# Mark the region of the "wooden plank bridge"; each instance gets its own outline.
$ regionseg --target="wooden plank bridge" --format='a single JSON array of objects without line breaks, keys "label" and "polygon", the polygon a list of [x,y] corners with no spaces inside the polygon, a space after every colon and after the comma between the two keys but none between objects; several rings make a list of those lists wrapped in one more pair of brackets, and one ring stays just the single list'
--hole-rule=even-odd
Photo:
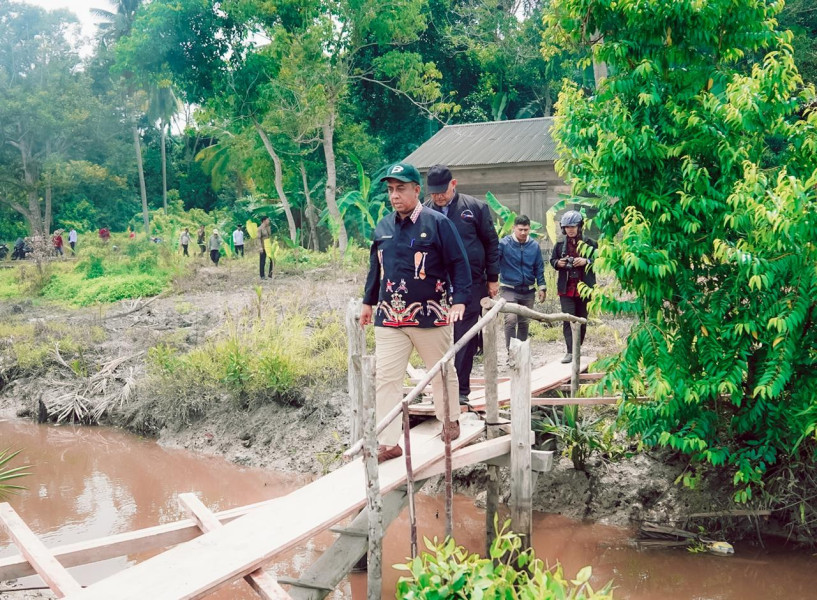
[{"label": "wooden plank bridge", "polygon": [[[487,440],[473,443],[485,433],[485,423],[474,414],[460,417],[461,436],[450,443],[450,454],[441,438],[441,424],[434,418],[413,428],[402,444],[411,443],[411,471],[404,460],[390,460],[377,467],[373,457],[374,425],[367,430],[368,459],[356,458],[333,472],[285,496],[254,505],[213,514],[193,494],[180,494],[180,502],[192,518],[180,522],[55,548],[47,548],[6,502],[0,505],[0,522],[22,554],[0,559],[0,581],[37,573],[59,598],[74,600],[181,600],[201,598],[221,586],[243,577],[262,599],[274,600],[318,600],[334,589],[368,548],[375,562],[370,562],[370,587],[374,571],[379,585],[379,556],[373,551],[383,533],[371,528],[379,518],[387,526],[407,503],[413,512],[413,492],[432,476],[446,473],[447,512],[451,496],[451,470],[480,462],[489,462],[488,506],[486,520],[489,542],[498,493],[497,462],[511,465],[511,515],[515,532],[530,540],[532,483],[537,472],[549,471],[553,453],[532,450],[531,405],[540,404],[577,403],[579,374],[593,359],[580,356],[580,347],[574,340],[573,365],[551,363],[531,372],[529,343],[512,340],[509,356],[513,358],[511,379],[499,382],[496,373],[496,317],[505,302],[499,300],[461,341],[485,327],[486,353],[486,384],[471,395],[471,412],[486,412],[487,421],[499,426],[498,405],[511,403],[511,421],[501,427],[511,435],[500,436],[498,427],[489,428]],[[353,456],[364,444],[359,416],[374,414],[373,358],[363,358],[365,343],[350,306],[347,322],[350,342],[349,388],[352,401],[352,444],[345,456]],[[342,537],[297,580],[276,580],[262,568],[274,562],[280,554],[320,532],[330,529]],[[72,576],[66,568],[128,554],[170,547],[166,551],[84,588]],[[404,399],[402,411],[408,411],[408,403],[421,394],[429,380],[454,356],[456,345],[426,373]],[[564,385],[569,378],[574,399],[563,402],[533,398],[531,394]],[[339,532],[331,527],[358,512],[351,525]],[[402,410],[399,405],[376,426],[381,429]],[[576,319],[565,315],[537,315],[542,319]]]}]

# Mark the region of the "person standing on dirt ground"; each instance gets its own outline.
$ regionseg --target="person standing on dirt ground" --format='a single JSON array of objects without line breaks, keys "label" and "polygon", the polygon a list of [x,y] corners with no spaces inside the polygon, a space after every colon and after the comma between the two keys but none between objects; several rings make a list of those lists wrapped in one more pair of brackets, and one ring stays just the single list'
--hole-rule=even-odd
[{"label": "person standing on dirt ground", "polygon": [[[271,240],[271,225],[270,218],[265,215],[261,217],[261,223],[258,229],[258,236],[260,244],[259,251],[260,252],[259,256],[260,278],[265,279],[265,272],[268,257],[266,247],[267,240]],[[271,280],[273,271],[273,260],[271,256],[269,258],[268,276]]]},{"label": "person standing on dirt ground", "polygon": [[[428,369],[435,365],[449,348],[452,341],[452,325],[461,320],[471,293],[471,269],[461,240],[452,222],[440,213],[425,207],[420,201],[421,177],[416,168],[406,162],[390,165],[381,181],[387,183],[388,195],[394,212],[382,218],[375,228],[370,254],[370,264],[365,287],[360,319],[361,326],[375,324],[376,360],[376,417],[378,422],[402,400],[402,387],[410,355],[415,348]],[[431,381],[437,419],[444,423],[445,411],[443,385],[448,389],[450,426],[447,432],[452,441],[460,436],[457,370],[453,368],[448,371],[446,382],[440,373]],[[379,436],[378,463],[401,456],[402,450],[398,443],[401,430],[401,419],[397,418]]]},{"label": "person standing on dirt ground", "polygon": [[[579,287],[580,282],[591,288],[595,285],[596,278],[591,264],[597,245],[595,241],[582,236],[583,216],[577,210],[570,210],[561,217],[560,224],[565,237],[556,243],[551,254],[550,263],[558,272],[557,287],[562,312],[580,317],[587,318],[588,297],[582,297]],[[572,361],[573,338],[570,322],[563,321],[563,333],[567,351],[561,362],[568,363]],[[585,340],[586,324],[582,324],[580,332],[580,345]]]},{"label": "person standing on dirt ground", "polygon": [[204,255],[207,249],[207,246],[205,240],[206,235],[205,228],[202,224],[197,231],[197,244],[200,249],[200,256]]},{"label": "person standing on dirt ground", "polygon": [[217,229],[214,229],[211,235],[209,240],[208,247],[210,251],[210,257],[212,261],[217,267],[220,259],[220,249],[222,242],[222,240]]},{"label": "person standing on dirt ground", "polygon": [[189,257],[188,248],[191,238],[189,228],[185,227],[183,231],[180,236],[180,244],[183,250],[183,256]]},{"label": "person standing on dirt ground", "polygon": [[[500,285],[501,295],[510,303],[515,303],[532,309],[535,299],[542,303],[546,295],[546,285],[544,277],[544,262],[539,244],[530,237],[531,226],[529,217],[521,214],[515,218],[512,233],[499,241]],[[529,318],[511,313],[505,313],[505,331],[506,349],[510,347],[510,340],[514,338],[524,341],[528,338]]]},{"label": "person standing on dirt ground", "polygon": [[232,234],[233,243],[236,255],[244,256],[244,234],[242,229],[240,225],[236,225],[235,229]]},{"label": "person standing on dirt ground", "polygon": [[[446,216],[452,221],[461,239],[470,263],[472,283],[471,296],[466,303],[465,312],[462,319],[454,324],[454,340],[455,344],[478,321],[481,314],[481,298],[497,296],[499,289],[499,242],[490,210],[486,203],[471,196],[459,192],[456,187],[457,181],[447,166],[439,164],[431,167],[427,173],[427,200],[425,205]],[[474,358],[480,344],[479,336],[475,336],[456,354],[455,362],[459,383],[459,404],[467,405],[470,392],[470,379]]]},{"label": "person standing on dirt ground", "polygon": [[62,257],[63,255],[63,247],[62,228],[55,231],[52,241],[54,248],[55,255]]},{"label": "person standing on dirt ground", "polygon": [[69,232],[68,241],[70,246],[73,254],[75,254],[75,247],[77,242],[78,236],[76,231],[73,227]]}]

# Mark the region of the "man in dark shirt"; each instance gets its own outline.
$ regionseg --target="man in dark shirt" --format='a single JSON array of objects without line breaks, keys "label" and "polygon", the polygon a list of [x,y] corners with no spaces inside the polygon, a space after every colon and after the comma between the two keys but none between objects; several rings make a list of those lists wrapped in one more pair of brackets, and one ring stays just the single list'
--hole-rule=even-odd
[{"label": "man in dark shirt", "polygon": [[[494,297],[498,294],[499,264],[498,238],[489,208],[485,203],[471,196],[460,193],[456,188],[457,182],[446,165],[433,165],[427,173],[427,193],[430,198],[425,205],[448,217],[454,225],[462,240],[471,267],[472,287],[463,318],[454,324],[454,342],[458,341],[479,319],[481,312],[480,300],[486,296]],[[467,404],[470,391],[470,377],[479,341],[478,337],[474,337],[457,354],[455,360],[459,383],[459,404]]]},{"label": "man in dark shirt", "polygon": [[[389,199],[395,212],[384,217],[375,228],[360,320],[361,326],[375,324],[377,405],[376,414],[378,422],[402,399],[402,385],[411,351],[415,348],[429,369],[438,361],[452,344],[451,324],[461,320],[470,293],[471,281],[468,259],[460,239],[451,221],[420,203],[420,174],[413,165],[398,163],[390,166],[381,181],[387,181]],[[402,449],[397,443],[400,437],[401,419],[396,419],[381,433],[378,462],[402,456]],[[456,369],[450,369],[446,380],[451,440],[459,436],[459,411]],[[443,382],[440,374],[432,380],[436,417],[444,421]]]}]

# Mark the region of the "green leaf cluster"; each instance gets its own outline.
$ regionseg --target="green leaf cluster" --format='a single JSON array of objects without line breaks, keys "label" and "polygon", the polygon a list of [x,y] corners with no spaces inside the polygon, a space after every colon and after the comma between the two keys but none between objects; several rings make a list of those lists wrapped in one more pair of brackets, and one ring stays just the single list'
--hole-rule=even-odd
[{"label": "green leaf cluster", "polygon": [[549,570],[531,549],[521,551],[522,539],[509,530],[510,521],[506,521],[498,532],[491,546],[488,558],[482,558],[458,545],[450,537],[442,543],[423,538],[428,551],[404,564],[395,565],[394,569],[408,573],[399,579],[397,586],[397,598],[404,600],[586,600],[612,600],[611,583],[596,592],[590,585],[592,569],[588,566],[580,570],[575,579],[567,581],[560,565]]},{"label": "green leaf cluster", "polygon": [[[554,135],[563,158],[558,165],[577,193],[599,198],[596,224],[602,234],[595,268],[615,275],[625,295],[617,298],[599,288],[592,293],[595,308],[636,318],[625,350],[602,364],[608,374],[599,387],[625,395],[621,410],[632,432],[651,445],[666,446],[690,455],[696,461],[730,469],[736,486],[735,500],[748,502],[780,462],[815,456],[816,338],[814,299],[817,295],[817,115],[814,88],[803,83],[795,65],[790,33],[776,30],[776,17],[784,3],[741,0],[620,1],[556,0],[546,22],[555,41],[583,54],[586,64],[605,62],[609,75],[592,91],[567,84],[560,98]],[[651,398],[645,402],[626,401],[641,394]]]}]

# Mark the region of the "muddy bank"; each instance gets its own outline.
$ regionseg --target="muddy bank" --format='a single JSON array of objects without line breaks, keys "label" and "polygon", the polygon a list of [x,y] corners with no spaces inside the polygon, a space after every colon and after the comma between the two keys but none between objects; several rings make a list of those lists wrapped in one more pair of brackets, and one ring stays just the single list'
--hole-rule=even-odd
[{"label": "muddy bank", "polygon": [[[217,268],[202,266],[185,279],[175,283],[175,291],[145,303],[125,302],[105,308],[71,310],[28,303],[1,303],[0,314],[26,321],[58,321],[81,328],[94,327],[104,331],[104,339],[88,351],[87,360],[99,365],[119,357],[133,357],[128,363],[138,397],[146,374],[146,351],[171,336],[182,350],[194,348],[212,338],[228,316],[255,310],[259,295],[296,307],[313,319],[328,311],[344,314],[349,299],[361,296],[364,273],[329,267],[295,275],[280,275],[260,287],[254,271],[255,261],[250,258],[226,262]],[[217,403],[202,417],[181,428],[169,426],[150,428],[147,419],[135,419],[126,405],[114,409],[106,422],[156,437],[162,445],[222,456],[238,464],[284,471],[321,474],[338,467],[349,436],[349,407],[345,378],[331,386],[304,390],[298,406],[272,403],[250,410],[239,410],[230,402]],[[534,509],[619,525],[646,518],[662,521],[684,514],[716,510],[728,505],[729,487],[704,486],[694,494],[673,484],[685,465],[673,463],[668,457],[641,455],[615,462],[592,460],[586,472],[576,471],[568,460],[557,460],[554,471],[538,478]],[[4,384],[0,394],[0,415],[36,418],[42,405],[47,405],[71,383],[64,367],[52,364],[47,373],[21,373],[11,365],[0,365]],[[583,351],[596,357],[612,351],[626,333],[627,323],[608,322],[590,329]],[[564,352],[560,330],[541,331],[531,342],[534,367],[560,358]],[[457,489],[478,499],[482,493],[484,468],[478,466],[457,472]],[[500,351],[500,374],[508,374],[504,349]],[[557,301],[549,298],[544,310],[557,311]],[[476,365],[474,375],[481,375],[481,364]]]}]

